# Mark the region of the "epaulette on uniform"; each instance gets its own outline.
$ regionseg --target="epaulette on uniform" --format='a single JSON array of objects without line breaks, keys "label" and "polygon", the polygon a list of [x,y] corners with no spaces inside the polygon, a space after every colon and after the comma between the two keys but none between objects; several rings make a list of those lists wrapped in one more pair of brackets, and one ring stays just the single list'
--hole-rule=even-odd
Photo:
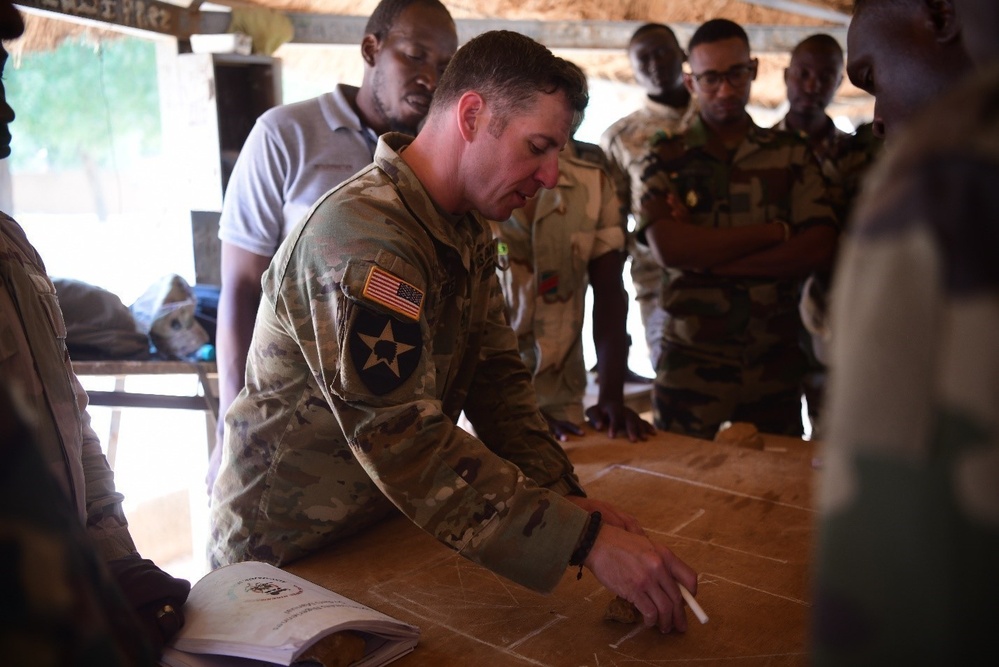
[{"label": "epaulette on uniform", "polygon": [[799,146],[808,146],[808,138],[806,133],[792,130],[783,130],[772,128],[761,128],[757,131],[758,143],[763,144]]},{"label": "epaulette on uniform", "polygon": [[678,136],[676,133],[668,129],[660,129],[653,134],[649,141],[649,146],[654,147],[660,144],[671,140]]},{"label": "epaulette on uniform", "polygon": [[606,172],[610,172],[610,164],[604,151],[598,145],[581,141],[573,140],[574,157],[578,160],[588,164],[597,166]]}]

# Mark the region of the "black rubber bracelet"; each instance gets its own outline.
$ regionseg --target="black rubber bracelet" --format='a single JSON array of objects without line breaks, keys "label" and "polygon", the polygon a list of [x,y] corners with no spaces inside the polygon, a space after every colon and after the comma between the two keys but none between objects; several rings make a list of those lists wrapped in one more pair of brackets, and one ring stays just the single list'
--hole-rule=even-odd
[{"label": "black rubber bracelet", "polygon": [[581,579],[582,575],[583,564],[595,544],[602,522],[602,515],[598,510],[590,514],[590,519],[583,536],[579,544],[572,554],[569,563],[570,566],[578,566],[577,580]]}]

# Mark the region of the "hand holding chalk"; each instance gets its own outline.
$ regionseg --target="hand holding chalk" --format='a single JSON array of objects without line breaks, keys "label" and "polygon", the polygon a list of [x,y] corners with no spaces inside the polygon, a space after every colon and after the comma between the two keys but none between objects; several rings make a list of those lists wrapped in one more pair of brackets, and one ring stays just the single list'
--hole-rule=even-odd
[{"label": "hand holding chalk", "polygon": [[677,584],[684,599],[701,624],[706,624],[709,619],[707,615],[691,593],[681,584],[678,581]]}]

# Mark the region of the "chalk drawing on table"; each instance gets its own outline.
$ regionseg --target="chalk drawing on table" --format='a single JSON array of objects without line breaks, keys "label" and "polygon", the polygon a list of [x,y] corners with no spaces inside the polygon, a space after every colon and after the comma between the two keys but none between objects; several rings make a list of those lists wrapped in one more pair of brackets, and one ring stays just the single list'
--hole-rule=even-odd
[{"label": "chalk drawing on table", "polygon": [[688,518],[681,523],[670,530],[665,532],[664,534],[676,534],[692,523],[704,516],[707,511],[701,508]]},{"label": "chalk drawing on table", "polygon": [[435,559],[428,567],[381,583],[371,590],[374,595],[385,602],[454,632],[476,638],[478,642],[511,652],[525,642],[549,631],[568,618],[551,606],[547,597],[510,583],[486,569],[456,555],[449,555],[442,559]]},{"label": "chalk drawing on table", "polygon": [[[668,536],[661,542],[687,550],[686,559],[701,572],[698,598],[713,617],[707,631],[695,625],[682,637],[609,622],[602,618],[613,595],[587,574],[580,583],[570,571],[551,596],[542,596],[510,582],[452,552],[444,552],[380,582],[371,592],[388,606],[414,618],[429,637],[468,644],[481,654],[479,663],[505,667],[523,664],[539,667],[622,667],[629,665],[661,666],[682,664],[807,665],[808,589],[804,543],[815,512],[801,503],[783,501],[777,493],[750,493],[629,465],[615,465],[615,473],[587,486],[594,496],[635,502],[634,512],[650,534]],[[670,502],[656,503],[656,497],[671,498]]]},{"label": "chalk drawing on table", "polygon": [[[639,624],[639,625],[623,636],[614,643],[609,645],[610,648],[617,649],[623,644],[637,635],[648,628],[643,624]],[[596,654],[594,654],[595,658]]]},{"label": "chalk drawing on table", "polygon": [[802,505],[783,502],[771,497],[749,494],[724,487],[694,480],[684,477],[636,467],[624,464],[615,464],[607,470],[613,469],[631,472],[638,474],[651,476],[681,483],[755,501],[759,501],[783,507],[814,513],[815,509]]},{"label": "chalk drawing on table", "polygon": [[703,540],[683,535],[670,531],[661,531],[649,528],[645,528],[647,534],[648,533],[667,536],[673,540],[682,540],[686,542],[697,543],[755,558],[757,558],[783,565],[788,565],[791,561],[785,558],[774,557],[726,545],[713,540]]},{"label": "chalk drawing on table", "polygon": [[765,595],[770,596],[791,602],[809,608],[812,606],[808,601],[801,599],[779,594],[773,591],[767,590],[749,585],[717,574],[709,573],[701,573],[698,582],[699,586],[715,584],[719,581],[723,581],[729,584],[747,589]]}]

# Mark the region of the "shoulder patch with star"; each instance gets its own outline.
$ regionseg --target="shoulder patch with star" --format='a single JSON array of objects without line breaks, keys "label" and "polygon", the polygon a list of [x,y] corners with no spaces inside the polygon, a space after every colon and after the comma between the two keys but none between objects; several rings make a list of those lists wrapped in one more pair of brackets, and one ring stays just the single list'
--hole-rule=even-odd
[{"label": "shoulder patch with star", "polygon": [[422,339],[419,323],[401,321],[389,315],[359,305],[354,310],[354,318],[348,335],[350,355],[356,374],[373,394],[380,396],[391,392],[400,387],[415,372],[422,353]]}]

